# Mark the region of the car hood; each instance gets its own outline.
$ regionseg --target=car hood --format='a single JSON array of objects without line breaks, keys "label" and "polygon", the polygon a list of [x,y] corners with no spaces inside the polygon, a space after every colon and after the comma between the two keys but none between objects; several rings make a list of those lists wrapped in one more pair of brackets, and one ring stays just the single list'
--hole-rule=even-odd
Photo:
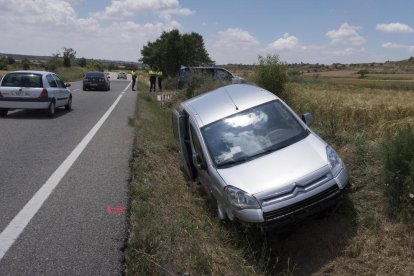
[{"label": "car hood", "polygon": [[253,195],[262,192],[280,189],[327,165],[328,163],[326,152],[326,143],[311,133],[306,138],[287,147],[269,154],[233,167],[216,170],[227,184],[243,190]]}]

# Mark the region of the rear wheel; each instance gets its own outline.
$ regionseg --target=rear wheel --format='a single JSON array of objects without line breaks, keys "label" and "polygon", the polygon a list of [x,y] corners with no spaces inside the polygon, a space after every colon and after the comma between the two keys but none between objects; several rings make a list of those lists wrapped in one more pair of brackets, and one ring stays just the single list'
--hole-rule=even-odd
[{"label": "rear wheel", "polygon": [[5,108],[0,108],[0,117],[7,117],[7,112],[8,114],[9,109]]},{"label": "rear wheel", "polygon": [[55,112],[55,108],[56,110],[55,103],[54,101],[51,101],[47,111],[47,115],[52,118],[53,116],[54,118]]},{"label": "rear wheel", "polygon": [[69,112],[72,108],[72,97],[70,97],[67,104],[65,106],[65,110],[69,110]]}]

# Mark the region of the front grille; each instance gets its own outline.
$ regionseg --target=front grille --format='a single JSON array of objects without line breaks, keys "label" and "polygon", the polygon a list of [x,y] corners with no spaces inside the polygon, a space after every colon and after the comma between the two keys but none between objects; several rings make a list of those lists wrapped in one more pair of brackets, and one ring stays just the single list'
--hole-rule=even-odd
[{"label": "front grille", "polygon": [[264,213],[265,222],[274,221],[284,220],[306,212],[311,211],[312,208],[323,207],[322,205],[326,204],[329,202],[336,201],[341,195],[341,191],[336,184],[320,193],[298,202],[285,207],[280,208],[275,210]]},{"label": "front grille", "polygon": [[286,200],[290,200],[303,193],[307,193],[317,188],[326,185],[330,185],[327,183],[332,182],[333,177],[331,173],[330,168],[327,166],[305,177],[294,182],[294,185],[288,186],[283,190],[279,190],[272,193],[266,192],[264,196],[258,195],[262,207],[272,206],[273,205]]}]

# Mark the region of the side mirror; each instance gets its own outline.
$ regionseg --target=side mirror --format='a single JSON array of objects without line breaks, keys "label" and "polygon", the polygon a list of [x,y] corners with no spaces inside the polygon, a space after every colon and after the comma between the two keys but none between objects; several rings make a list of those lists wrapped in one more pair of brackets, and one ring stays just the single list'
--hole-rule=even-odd
[{"label": "side mirror", "polygon": [[65,87],[70,87],[72,85],[69,83],[65,83]]},{"label": "side mirror", "polygon": [[313,124],[314,120],[313,115],[311,113],[307,112],[302,115],[302,120],[307,126],[311,126]]}]

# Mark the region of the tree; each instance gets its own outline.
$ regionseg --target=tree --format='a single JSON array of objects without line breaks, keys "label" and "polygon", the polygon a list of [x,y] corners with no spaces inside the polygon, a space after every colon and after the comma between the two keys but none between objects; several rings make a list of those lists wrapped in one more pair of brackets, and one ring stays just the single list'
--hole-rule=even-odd
[{"label": "tree", "polygon": [[10,56],[7,57],[8,63],[10,65],[12,65],[16,63],[16,62],[14,58]]},{"label": "tree", "polygon": [[47,70],[54,71],[58,68],[62,66],[62,62],[60,57],[60,53],[59,52],[55,54],[52,54],[52,58],[48,61],[47,66]]},{"label": "tree", "polygon": [[22,66],[23,70],[29,70],[30,68],[31,62],[26,58],[22,60]]},{"label": "tree", "polygon": [[78,65],[82,67],[85,67],[87,64],[87,62],[85,58],[83,57],[78,60]]},{"label": "tree", "polygon": [[88,66],[89,69],[91,70],[98,71],[102,71],[103,73],[104,69],[103,66],[101,62],[96,60],[93,60]]},{"label": "tree", "polygon": [[7,63],[8,65],[7,60],[5,57],[0,57],[0,70],[7,70]]},{"label": "tree", "polygon": [[285,68],[285,64],[281,63],[277,55],[267,55],[266,57],[258,55],[258,65],[253,77],[255,82],[255,83],[287,101],[288,101],[288,94],[285,90],[285,85],[288,81],[288,77]]},{"label": "tree", "polygon": [[115,64],[111,62],[110,64],[109,62],[108,69],[110,71],[111,71],[115,69],[116,68]]},{"label": "tree", "polygon": [[356,73],[359,74],[361,79],[365,78],[365,75],[369,73],[368,70],[364,69],[360,70]]},{"label": "tree", "polygon": [[63,47],[63,65],[66,67],[71,67],[71,61],[75,59],[76,55],[76,51],[74,49],[70,48]]},{"label": "tree", "polygon": [[152,67],[156,67],[164,71],[165,74],[169,76],[175,76],[179,69],[180,65],[194,66],[212,62],[205,48],[202,36],[196,33],[186,34],[181,35],[178,30],[173,30],[169,32],[163,32],[161,36],[154,42],[148,42],[148,44],[144,46],[141,52],[142,57],[140,61]]}]

